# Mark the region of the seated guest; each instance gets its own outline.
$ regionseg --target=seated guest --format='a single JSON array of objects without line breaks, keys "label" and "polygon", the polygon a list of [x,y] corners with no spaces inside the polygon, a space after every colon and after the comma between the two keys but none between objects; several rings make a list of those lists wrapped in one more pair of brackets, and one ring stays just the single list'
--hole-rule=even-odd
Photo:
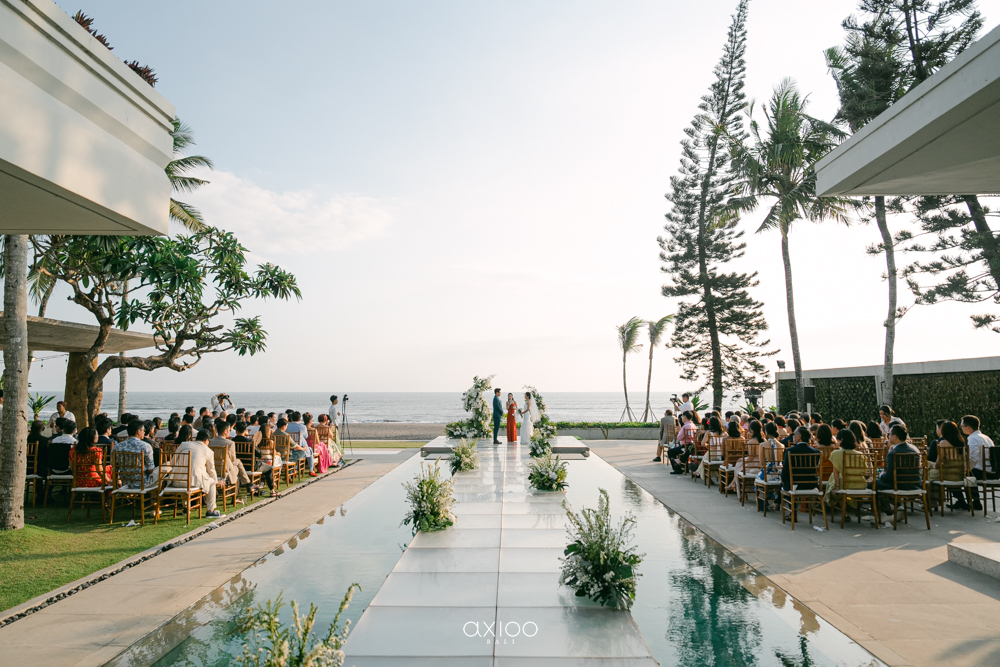
[{"label": "seated guest", "polygon": [[[862,453],[857,449],[854,434],[850,429],[843,428],[838,431],[837,436],[839,447],[831,452],[829,456],[829,462],[833,468],[825,489],[826,502],[832,507],[839,510],[840,506],[834,499],[834,492],[843,489],[860,489],[867,488],[867,482],[863,480],[852,480],[845,484],[844,463],[845,454]],[[850,516],[845,514],[845,521],[850,523]],[[854,501],[851,501],[850,506],[854,507]]]},{"label": "seated guest", "polygon": [[127,428],[129,423],[135,418],[129,413],[123,413],[121,416],[118,428],[114,429],[114,438],[123,438],[128,437],[128,433]]},{"label": "seated guest", "polygon": [[[224,486],[224,482],[217,478],[214,461],[214,454],[209,444],[212,434],[208,431],[202,428],[193,439],[182,442],[175,450],[175,454],[189,453],[190,479],[192,487],[200,488],[203,494],[203,503],[208,510],[206,516],[210,518],[218,518],[222,514],[217,510],[216,503],[217,492],[219,488]],[[184,488],[188,480],[171,477],[171,486]]]},{"label": "seated guest", "polygon": [[831,431],[833,436],[836,437],[839,431],[839,430],[847,428],[847,423],[840,419],[834,419],[830,424]]},{"label": "seated guest", "polygon": [[174,417],[169,420],[166,429],[167,433],[164,437],[164,442],[175,442],[177,437],[181,422],[179,418]]},{"label": "seated guest", "polygon": [[[308,448],[305,444],[297,445],[293,439],[290,446],[288,463],[294,463],[304,458],[307,460],[307,465],[311,470],[312,464],[312,455]],[[288,422],[283,418],[279,418],[277,422],[277,427],[276,434],[287,435]]]},{"label": "seated guest", "polygon": [[[977,480],[996,479],[1000,476],[1000,471],[993,470],[992,463],[992,449],[994,445],[993,441],[980,431],[980,421],[978,417],[971,415],[965,415],[961,421],[961,430],[966,437],[969,454],[971,473]],[[978,486],[974,486],[969,488],[973,501],[973,509],[978,510],[983,509],[979,500]]]},{"label": "seated guest", "polygon": [[[875,490],[894,490],[895,457],[898,454],[919,454],[919,450],[907,442],[908,436],[906,428],[900,424],[894,424],[889,432],[889,442],[890,448],[886,454],[884,471],[876,481]],[[920,488],[921,484],[916,482],[908,483],[900,482],[895,488],[902,490],[910,490]]]},{"label": "seated guest", "polygon": [[879,422],[873,420],[869,420],[865,426],[865,431],[868,438],[872,440],[876,439],[883,438],[879,424]]},{"label": "seated guest", "polygon": [[872,444],[870,438],[869,440],[866,434],[866,429],[863,423],[857,420],[852,420],[848,425],[849,430],[851,430],[855,437],[855,445],[857,450],[863,452],[868,452],[871,448]]},{"label": "seated guest", "polygon": [[231,414],[224,417],[231,428],[237,423],[238,419],[237,414]]},{"label": "seated guest", "polygon": [[[676,433],[675,422],[672,411],[668,409],[665,411],[664,416],[660,421],[658,445],[655,457],[652,462],[661,462],[664,449],[669,449],[672,443],[671,438],[676,441]],[[320,425],[325,425],[326,419],[330,419],[327,414],[320,414]]]},{"label": "seated guest", "polygon": [[260,416],[255,414],[251,416],[247,425],[247,435],[253,436],[261,429]]},{"label": "seated guest", "polygon": [[193,440],[195,433],[191,425],[187,424],[183,424],[179,429],[175,439],[176,443],[188,442]]},{"label": "seated guest", "polygon": [[307,412],[302,415],[302,424],[306,429],[307,435],[307,443],[312,450],[318,473],[325,473],[333,463],[331,455],[325,443],[319,441],[315,429],[312,424],[312,414]]},{"label": "seated guest", "polygon": [[823,424],[823,419],[821,413],[812,413],[810,416],[810,420],[812,424]]},{"label": "seated guest", "polygon": [[[258,447],[254,449],[255,459],[255,471],[260,472],[262,480],[273,495],[276,493],[274,481],[273,468],[270,464],[264,461],[262,451]],[[253,443],[253,437],[247,434],[248,427],[246,422],[238,421],[235,426],[235,435],[233,438],[234,443]]]},{"label": "seated guest", "polygon": [[677,439],[677,446],[672,448],[667,451],[668,460],[671,462],[672,470],[671,474],[682,474],[684,467],[688,460],[689,456],[693,453],[695,445],[697,428],[693,419],[693,415],[691,411],[686,411],[680,414],[681,426],[678,432]]},{"label": "seated guest", "polygon": [[308,431],[305,425],[301,421],[301,413],[297,412],[293,412],[286,428],[286,432],[292,437],[294,446],[296,442],[294,434],[298,434],[298,446],[305,448],[308,453],[306,457],[307,461],[307,465],[310,472],[310,476],[317,476],[314,471],[315,459],[313,451],[308,444]]},{"label": "seated guest", "polygon": [[193,427],[194,422],[195,418],[193,412],[191,413],[186,413],[182,418],[182,424],[186,424]]},{"label": "seated guest", "polygon": [[154,462],[154,454],[152,446],[143,440],[145,436],[145,428],[143,422],[138,419],[132,419],[128,424],[126,430],[128,437],[113,446],[112,452],[128,452],[139,453],[143,454],[144,468],[142,478],[134,474],[122,475],[123,485],[134,489],[143,488],[143,481],[146,489],[152,488],[158,484],[159,471]]},{"label": "seated guest", "polygon": [[748,435],[747,441],[747,455],[744,463],[743,458],[735,462],[732,480],[728,486],[729,490],[742,494],[744,486],[740,482],[740,475],[745,472],[748,474],[761,468],[760,455],[760,446],[765,439],[761,422],[756,419],[751,419],[748,423],[747,431]]},{"label": "seated guest", "polygon": [[74,482],[75,486],[91,488],[106,486],[111,486],[111,465],[103,465],[103,449],[97,446],[98,435],[95,428],[87,427],[80,432],[78,441],[69,453],[71,468],[75,470],[75,462],[77,457],[93,453],[96,457],[96,465],[89,466],[89,470],[82,477],[76,477]]},{"label": "seated guest", "polygon": [[[786,447],[790,447],[795,441],[794,434],[796,430],[801,426],[799,421],[794,418],[790,418],[786,421],[787,427],[786,426],[787,436],[782,438],[782,442]],[[807,437],[807,439],[811,437],[811,432]]]},{"label": "seated guest", "polygon": [[727,436],[730,438],[742,438],[743,436],[742,432],[740,429],[739,424],[735,421],[729,421],[727,428]]},{"label": "seated guest", "polygon": [[98,435],[97,444],[102,445],[113,445],[114,443],[110,436],[113,427],[113,423],[109,418],[103,417],[99,417],[94,424]]},{"label": "seated guest", "polygon": [[[820,452],[809,445],[811,435],[808,428],[801,426],[796,428],[792,435],[793,441],[791,447],[785,449],[783,456],[783,461],[781,477],[781,488],[785,491],[791,491],[791,479],[793,470],[790,465],[790,456],[794,454],[817,454],[815,464],[818,464]],[[816,471],[816,466],[794,468],[794,475],[801,479],[814,478]],[[797,490],[807,490],[817,488],[816,482],[802,482],[796,481]]]},{"label": "seated guest", "polygon": [[[227,421],[220,418],[215,422],[216,437],[210,440],[209,446],[213,448],[221,448],[225,450],[225,474],[226,482],[231,485],[235,484],[250,489],[251,481],[245,469],[244,462],[237,457],[234,442],[229,437],[231,429]],[[254,488],[252,492],[256,492],[260,489]],[[240,499],[236,503],[243,503]]]},{"label": "seated guest", "polygon": [[61,430],[60,434],[55,436],[51,439],[50,444],[63,443],[72,445],[76,445],[77,439],[73,436],[76,432],[76,424],[74,421],[67,419],[62,419],[59,425]]},{"label": "seated guest", "polygon": [[[966,444],[961,432],[956,424],[948,420],[939,420],[936,427],[938,438],[929,444],[927,452],[928,466],[927,477],[929,481],[941,480],[941,466],[939,460],[942,456],[941,452],[946,449],[953,448],[964,452]],[[954,501],[949,507],[954,510],[968,510],[969,506],[965,498],[964,489],[948,489]]]}]

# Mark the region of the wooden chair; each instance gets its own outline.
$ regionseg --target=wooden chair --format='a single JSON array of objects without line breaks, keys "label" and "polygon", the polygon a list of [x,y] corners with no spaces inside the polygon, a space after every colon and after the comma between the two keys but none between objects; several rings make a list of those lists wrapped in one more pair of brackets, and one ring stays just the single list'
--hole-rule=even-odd
[{"label": "wooden chair", "polygon": [[[755,494],[759,511],[763,510],[763,514],[766,518],[768,497],[772,493],[779,491],[781,486],[780,479],[764,479],[756,478],[754,482]],[[764,467],[770,469],[772,478],[775,476],[780,477],[782,464],[782,460],[778,454],[778,450],[770,447],[765,444],[760,445],[760,460]]]},{"label": "wooden chair", "polygon": [[[781,489],[781,511],[783,525],[785,521],[785,511],[789,511],[791,518],[791,529],[795,529],[797,513],[801,504],[809,506],[809,522],[813,522],[814,507],[819,504],[824,519],[825,529],[829,528],[825,510],[824,495],[821,486],[819,469],[820,463],[820,454],[788,454],[790,490]],[[798,489],[803,485],[812,485],[816,488],[806,489]]]},{"label": "wooden chair", "polygon": [[880,528],[881,520],[876,499],[875,492],[867,486],[874,473],[870,457],[861,453],[845,452],[843,459],[843,477],[842,482],[843,488],[834,491],[833,495],[841,499],[841,528],[844,528],[848,500],[855,501],[858,505],[858,522],[860,525],[862,505],[866,502],[871,505],[875,521],[876,529]]},{"label": "wooden chair", "polygon": [[821,481],[825,484],[832,474],[834,469],[832,464],[830,461],[830,454],[838,448],[835,446],[811,445],[816,449],[820,451],[820,473]]},{"label": "wooden chair", "polygon": [[745,501],[749,492],[753,490],[756,478],[759,472],[759,460],[760,443],[748,444],[743,457],[742,470],[738,475],[737,487],[739,492],[741,502],[741,506],[745,506]]},{"label": "wooden chair", "polygon": [[[72,445],[65,443],[53,443],[49,442],[48,468],[45,491],[43,498],[43,508],[47,507],[47,502],[54,487],[62,487],[68,492],[74,487],[74,473],[68,457]],[[53,469],[66,472],[51,473]]]},{"label": "wooden chair", "polygon": [[283,474],[286,486],[290,486],[293,479],[297,480],[298,475],[297,466],[294,462],[290,462],[289,458],[291,450],[291,440],[290,436],[280,433],[275,433],[273,438],[274,442],[274,448],[282,460],[281,471]]},{"label": "wooden chair", "polygon": [[192,487],[191,480],[190,452],[184,451],[179,453],[175,452],[170,459],[171,463],[167,473],[167,466],[161,465],[158,485],[160,490],[157,496],[154,524],[158,523],[161,512],[161,506],[164,501],[172,502],[174,506],[174,518],[177,518],[177,510],[183,500],[189,526],[193,509],[196,505],[199,511],[199,519],[202,519],[202,511],[203,493],[201,487]]},{"label": "wooden chair", "polygon": [[[111,512],[110,523],[114,524],[116,501],[130,501],[132,506],[132,519],[136,518],[136,507],[140,510],[140,524],[145,526],[145,515],[147,510],[156,509],[159,485],[146,486],[144,456],[141,452],[112,451],[112,470],[113,490],[111,494]],[[168,459],[163,457],[161,451],[161,471]]]},{"label": "wooden chair", "polygon": [[29,484],[31,489],[32,507],[36,507],[37,493],[39,484],[44,480],[43,476],[39,474],[38,462],[38,442],[27,442],[26,459],[26,467],[25,490],[27,494]]},{"label": "wooden chair", "polygon": [[[967,447],[957,448],[950,446],[943,446],[939,444],[937,448],[938,455],[937,468],[939,472],[939,478],[929,482],[931,500],[938,500],[935,504],[939,507],[940,515],[943,516],[945,504],[945,489],[953,491],[962,490],[968,492],[966,478],[970,476],[970,465]],[[974,517],[975,510],[971,502],[968,502],[970,513]],[[971,500],[968,496],[965,500]],[[936,497],[934,491],[938,492]]]},{"label": "wooden chair", "polygon": [[[84,455],[74,454],[74,458],[71,462],[73,473],[73,480],[70,491],[69,506],[66,523],[69,523],[74,505],[85,506],[88,520],[90,515],[90,508],[94,505],[99,505],[102,512],[102,524],[106,517],[106,503],[107,495],[113,487],[105,484],[94,487],[83,486],[84,481],[91,478],[94,471],[98,471],[99,475],[103,478],[103,459],[102,452],[93,450]],[[79,493],[80,499],[76,499]]]},{"label": "wooden chair", "polygon": [[[895,453],[894,457],[893,476],[893,490],[876,490],[876,496],[887,496],[893,502],[893,530],[897,529],[899,505],[903,505],[904,522],[908,524],[908,516],[907,503],[917,499],[922,500],[928,530],[931,530],[929,508],[920,453]],[[914,489],[900,489],[899,486],[914,486],[919,487]]]},{"label": "wooden chair", "polygon": [[231,499],[235,509],[239,485],[239,481],[231,483],[227,480],[226,473],[226,463],[227,447],[211,447],[214,457],[214,465],[217,478],[222,481],[224,486],[218,490],[217,495],[221,495],[223,507],[223,512],[226,512],[228,507],[227,501]]},{"label": "wooden chair", "polygon": [[160,449],[161,463],[165,462],[169,464],[172,459],[172,457],[180,443],[172,441],[165,441],[160,444]]},{"label": "wooden chair", "polygon": [[[1000,485],[1000,479],[994,478],[999,470],[1000,472],[1000,450],[996,447],[981,447],[982,461],[980,461],[980,468],[984,473],[984,479],[978,480],[978,486],[982,496],[982,503],[984,516],[987,516],[987,502],[989,499],[992,503],[993,511],[996,512],[996,490]],[[990,470],[989,478],[985,477],[988,466]]]},{"label": "wooden chair", "polygon": [[[300,477],[304,477],[308,475],[309,471],[305,457],[303,457],[295,461],[294,463],[296,467],[296,475]],[[308,446],[306,439],[300,431],[294,431],[289,433],[290,436],[295,446]]]},{"label": "wooden chair", "polygon": [[720,486],[719,491],[728,497],[728,486],[735,478],[737,468],[736,463],[745,459],[748,451],[746,441],[742,438],[726,438],[724,442],[724,462],[719,468]]},{"label": "wooden chair", "polygon": [[259,485],[261,481],[262,473],[256,470],[256,451],[253,442],[240,442],[234,442],[237,459],[242,462],[247,473],[251,481],[251,486],[249,490],[251,500],[253,499],[254,491],[254,485]]},{"label": "wooden chair", "polygon": [[710,488],[713,470],[719,470],[724,463],[726,437],[721,435],[710,435],[706,453],[703,457],[703,468],[705,486]]}]

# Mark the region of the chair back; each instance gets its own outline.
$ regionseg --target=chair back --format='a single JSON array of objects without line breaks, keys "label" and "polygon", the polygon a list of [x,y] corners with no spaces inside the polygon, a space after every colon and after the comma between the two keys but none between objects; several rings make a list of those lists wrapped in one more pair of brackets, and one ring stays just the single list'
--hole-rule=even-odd
[{"label": "chair back", "polygon": [[886,444],[884,438],[880,437],[872,437],[869,433],[869,437],[871,441],[871,448],[874,449],[884,448]]},{"label": "chair back", "polygon": [[921,461],[922,456],[918,453],[893,453],[893,482],[895,490],[905,489],[914,487],[923,488],[923,469]]},{"label": "chair back", "polygon": [[273,437],[275,450],[279,453],[284,461],[287,461],[289,454],[292,441],[290,436],[286,434],[276,432]]},{"label": "chair back", "polygon": [[927,448],[927,440],[926,436],[922,437],[912,437],[908,439],[908,442],[919,449],[923,454]]},{"label": "chair back", "polygon": [[826,482],[832,474],[834,468],[833,465],[830,461],[830,454],[838,448],[835,446],[814,445],[811,445],[820,452],[820,473],[822,482]]},{"label": "chair back", "polygon": [[73,445],[70,443],[54,443],[50,442],[48,449],[48,467],[49,471],[63,471],[70,470],[69,453]]},{"label": "chair back", "polygon": [[235,444],[235,449],[237,458],[244,463],[244,468],[248,471],[253,471],[256,469],[255,450],[255,445],[251,442],[241,442],[237,441]]},{"label": "chair back", "polygon": [[941,481],[950,482],[959,482],[964,480],[969,474],[969,470],[968,451],[966,447],[958,448],[950,445],[946,445],[939,444],[937,449],[938,453],[938,465]]},{"label": "chair back", "polygon": [[164,441],[160,446],[161,463],[171,461],[174,454],[179,444],[174,441]]},{"label": "chair back", "polygon": [[319,425],[315,427],[316,437],[320,443],[321,442],[325,444],[329,443],[331,439],[331,428],[328,426]]},{"label": "chair back", "polygon": [[79,487],[86,486],[83,481],[94,478],[95,474],[102,476],[97,471],[103,460],[103,452],[99,449],[93,448],[86,454],[79,454],[78,452],[74,454],[73,468],[73,487]]},{"label": "chair back", "polygon": [[30,476],[33,475],[38,475],[38,441],[33,442],[28,442],[26,452],[26,474]]},{"label": "chair back", "polygon": [[743,469],[744,473],[749,473],[750,471],[759,469],[760,453],[760,448],[761,446],[759,442],[747,443],[744,452],[742,459],[743,463]]},{"label": "chair back", "polygon": [[[160,466],[159,481],[161,489],[166,485],[191,489],[191,467],[190,463],[191,451],[178,452],[174,451],[171,455],[169,468],[163,465]],[[183,485],[177,484],[183,481]]]},{"label": "chair back", "polygon": [[820,477],[819,468],[821,455],[818,453],[814,454],[810,453],[788,454],[789,462],[789,476],[791,487],[802,486],[807,485],[818,486],[820,482]]},{"label": "chair back", "polygon": [[125,486],[138,489],[145,490],[145,463],[143,454],[139,452],[119,451],[112,451],[112,473],[113,487],[118,488]]},{"label": "chair back", "polygon": [[873,475],[870,458],[864,454],[846,451],[843,456],[843,471],[842,488],[847,489],[861,489],[867,487],[869,478]]},{"label": "chair back", "polygon": [[253,446],[260,446],[263,434],[262,431],[258,430],[253,435]]},{"label": "chair back", "polygon": [[671,425],[667,425],[665,429],[666,433],[666,442],[675,442],[677,435],[677,429],[676,424]]},{"label": "chair back", "polygon": [[312,438],[313,442],[319,442],[318,438],[318,434],[316,428],[311,426],[307,428],[308,438]]},{"label": "chair back", "polygon": [[733,466],[738,461],[745,459],[748,451],[748,447],[746,441],[742,438],[726,438],[724,442],[724,448],[725,454],[724,458],[726,465]]},{"label": "chair back", "polygon": [[226,477],[226,447],[210,447],[213,453],[216,475],[219,480],[224,480]]},{"label": "chair back", "polygon": [[713,435],[709,435],[709,439],[707,451],[707,461],[724,461],[726,437],[721,435]]},{"label": "chair back", "polygon": [[287,432],[287,436],[297,445],[300,446],[304,444],[301,441],[301,432],[296,430],[297,431],[291,431]]}]

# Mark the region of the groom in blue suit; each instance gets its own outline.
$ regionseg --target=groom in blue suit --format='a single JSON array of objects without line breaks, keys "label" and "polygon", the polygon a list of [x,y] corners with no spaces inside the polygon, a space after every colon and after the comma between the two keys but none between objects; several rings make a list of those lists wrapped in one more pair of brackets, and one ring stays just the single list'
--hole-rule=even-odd
[{"label": "groom in blue suit", "polygon": [[503,414],[503,409],[500,398],[501,390],[499,387],[494,390],[493,405],[493,423],[494,427],[493,432],[493,444],[500,444],[497,438],[498,433],[500,428],[501,418]]}]

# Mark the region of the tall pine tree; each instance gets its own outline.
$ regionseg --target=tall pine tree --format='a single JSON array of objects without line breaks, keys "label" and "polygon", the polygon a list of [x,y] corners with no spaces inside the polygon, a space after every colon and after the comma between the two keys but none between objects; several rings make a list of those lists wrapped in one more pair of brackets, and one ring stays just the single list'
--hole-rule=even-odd
[{"label": "tall pine tree", "polygon": [[748,289],[757,285],[756,273],[723,272],[724,265],[744,255],[743,231],[737,230],[738,218],[727,209],[734,177],[729,168],[729,147],[723,136],[744,137],[741,113],[746,106],[744,87],[745,74],[746,26],[749,0],[741,0],[732,19],[722,57],[714,70],[716,78],[686,133],[678,176],[671,177],[671,191],[665,196],[672,204],[665,227],[668,236],[658,238],[662,269],[672,280],[662,287],[663,296],[680,299],[669,346],[680,349],[681,378],[692,382],[706,376],[713,392],[713,407],[722,408],[725,391],[745,388],[764,389],[770,386],[761,358],[777,353],[762,351],[771,341],[757,339],[768,327],[761,311],[763,304],[751,298]]}]

